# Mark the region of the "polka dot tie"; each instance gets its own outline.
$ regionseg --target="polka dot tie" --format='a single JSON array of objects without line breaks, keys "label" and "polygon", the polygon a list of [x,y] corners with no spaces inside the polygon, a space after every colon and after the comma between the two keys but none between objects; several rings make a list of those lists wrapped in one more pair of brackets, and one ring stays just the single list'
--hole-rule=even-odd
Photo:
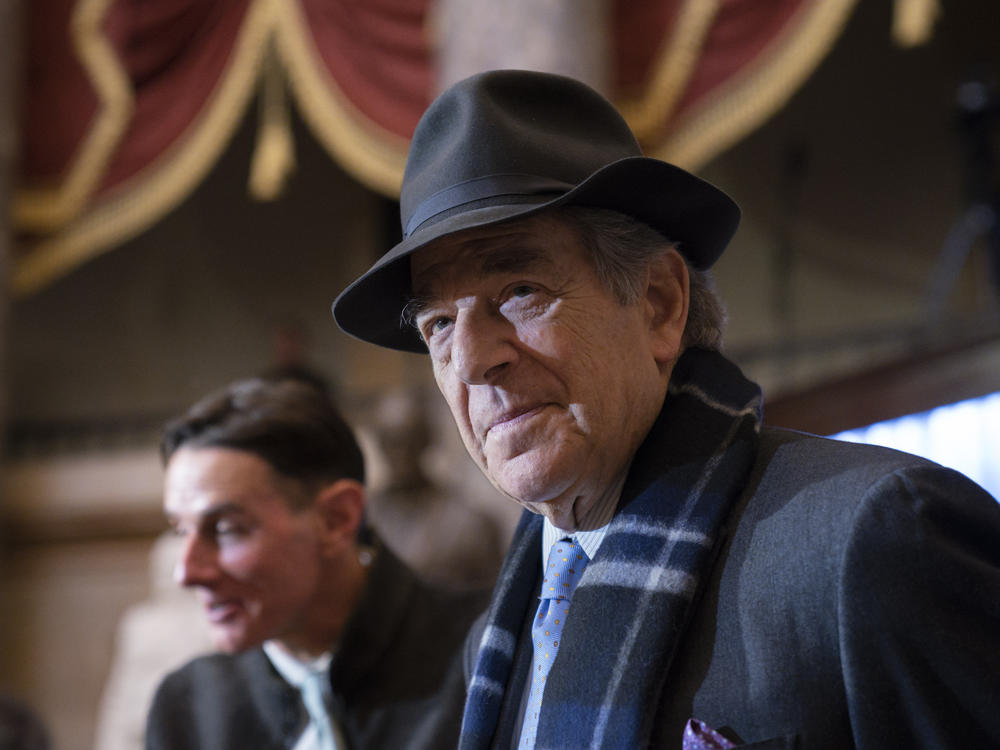
[{"label": "polka dot tie", "polygon": [[519,743],[519,750],[527,750],[534,748],[539,714],[547,675],[558,652],[562,631],[569,608],[571,596],[589,559],[578,543],[568,537],[553,543],[544,573],[539,607],[532,629],[534,655],[531,676],[530,692]]}]

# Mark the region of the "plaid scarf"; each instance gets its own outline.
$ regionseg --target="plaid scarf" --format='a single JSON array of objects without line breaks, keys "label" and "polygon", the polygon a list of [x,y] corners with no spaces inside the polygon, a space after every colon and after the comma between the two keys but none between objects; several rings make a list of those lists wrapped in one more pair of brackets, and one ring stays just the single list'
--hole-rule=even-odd
[{"label": "plaid scarf", "polygon": [[[689,348],[675,366],[661,413],[633,459],[617,511],[599,550],[586,569],[573,597],[573,610],[565,625],[558,656],[547,679],[535,746],[540,749],[620,748],[634,750],[648,744],[662,687],[701,584],[708,577],[730,508],[739,496],[756,453],[760,420],[760,390],[719,353]],[[495,589],[468,692],[459,750],[478,750],[490,747],[497,730],[506,687],[512,684],[512,701],[519,695],[528,676],[512,669],[517,642],[529,610],[536,608],[542,518],[526,512],[517,529]]]}]

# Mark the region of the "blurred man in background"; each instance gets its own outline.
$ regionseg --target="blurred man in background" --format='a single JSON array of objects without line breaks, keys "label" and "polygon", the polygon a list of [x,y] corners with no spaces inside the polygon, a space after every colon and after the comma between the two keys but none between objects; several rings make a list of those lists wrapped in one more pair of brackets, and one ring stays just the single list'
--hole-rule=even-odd
[{"label": "blurred man in background", "polygon": [[164,506],[169,521],[184,543],[176,571],[177,582],[197,593],[219,653],[196,659],[166,678],[157,690],[147,723],[148,750],[247,750],[279,747],[300,750],[448,747],[457,739],[464,688],[455,655],[465,633],[484,601],[482,593],[446,594],[425,586],[382,545],[359,543],[365,503],[363,458],[355,438],[323,391],[301,381],[255,379],[236,383],[201,401],[167,427],[160,446],[166,467]]}]

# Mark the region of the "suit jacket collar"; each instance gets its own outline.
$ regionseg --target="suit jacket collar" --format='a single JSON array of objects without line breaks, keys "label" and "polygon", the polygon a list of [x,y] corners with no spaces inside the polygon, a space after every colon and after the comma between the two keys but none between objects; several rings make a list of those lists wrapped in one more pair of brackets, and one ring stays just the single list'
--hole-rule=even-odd
[{"label": "suit jacket collar", "polygon": [[331,665],[332,688],[335,695],[343,696],[348,704],[356,687],[364,681],[367,674],[379,664],[405,624],[399,613],[408,611],[410,601],[416,594],[416,582],[412,575],[386,546],[378,542],[364,588],[353,615],[348,621]]},{"label": "suit jacket collar", "polygon": [[298,691],[286,682],[273,666],[262,648],[258,647],[236,657],[238,669],[242,674],[242,680],[249,692],[256,716],[271,742],[277,747],[289,746],[302,732],[308,720],[300,700]]}]

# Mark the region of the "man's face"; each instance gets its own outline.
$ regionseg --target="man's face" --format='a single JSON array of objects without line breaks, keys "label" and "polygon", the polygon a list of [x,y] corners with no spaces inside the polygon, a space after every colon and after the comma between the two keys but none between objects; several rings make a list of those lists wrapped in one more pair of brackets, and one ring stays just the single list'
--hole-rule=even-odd
[{"label": "man's face", "polygon": [[414,254],[411,267],[417,313],[414,320],[430,351],[436,381],[450,407],[468,451],[496,487],[530,509],[543,514],[563,529],[592,528],[607,522],[633,454],[657,415],[668,377],[654,355],[650,330],[651,308],[645,299],[623,307],[596,277],[588,254],[571,228],[545,217],[447,238]]},{"label": "man's face", "polygon": [[266,461],[251,453],[223,448],[206,447],[178,449],[167,464],[164,505],[169,521],[185,542],[174,575],[179,584],[194,589],[205,610],[215,647],[227,652],[239,652],[273,638],[294,640],[308,622],[316,605],[320,573],[319,526],[313,510],[293,511],[290,503],[301,488],[277,474]]}]

